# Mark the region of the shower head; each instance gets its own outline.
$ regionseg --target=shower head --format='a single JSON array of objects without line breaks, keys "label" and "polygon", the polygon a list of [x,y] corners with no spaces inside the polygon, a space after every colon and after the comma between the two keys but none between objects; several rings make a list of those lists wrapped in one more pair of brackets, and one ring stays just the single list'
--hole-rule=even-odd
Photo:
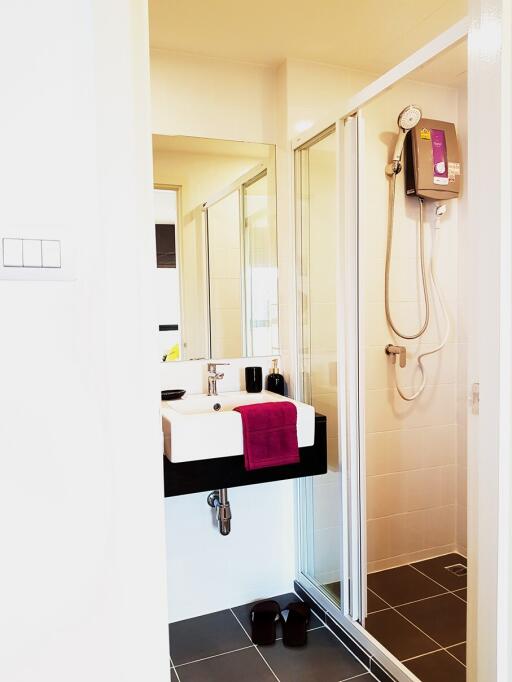
[{"label": "shower head", "polygon": [[392,160],[386,167],[386,175],[391,176],[398,174],[401,170],[401,165],[400,161],[407,132],[414,128],[420,121],[422,114],[421,109],[415,105],[409,105],[400,112],[397,122],[399,127],[399,132]]},{"label": "shower head", "polygon": [[402,130],[406,131],[410,130],[416,126],[420,120],[422,115],[421,109],[415,105],[410,105],[405,108],[402,111],[399,115],[397,121],[398,125]]}]

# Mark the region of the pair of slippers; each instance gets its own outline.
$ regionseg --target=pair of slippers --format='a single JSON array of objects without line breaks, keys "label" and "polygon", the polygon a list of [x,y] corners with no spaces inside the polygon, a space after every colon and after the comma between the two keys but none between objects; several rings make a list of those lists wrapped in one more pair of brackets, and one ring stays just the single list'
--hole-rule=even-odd
[{"label": "pair of slippers", "polygon": [[283,642],[285,646],[292,647],[305,646],[307,638],[307,628],[310,618],[310,609],[308,605],[302,602],[290,602],[283,611],[275,600],[265,600],[255,603],[251,610],[252,640],[254,644],[265,645],[275,644],[277,623],[281,622],[283,634]]}]

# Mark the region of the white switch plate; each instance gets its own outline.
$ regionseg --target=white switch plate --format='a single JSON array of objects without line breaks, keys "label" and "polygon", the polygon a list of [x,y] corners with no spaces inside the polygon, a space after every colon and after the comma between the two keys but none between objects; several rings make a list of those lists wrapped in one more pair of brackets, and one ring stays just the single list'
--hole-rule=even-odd
[{"label": "white switch plate", "polygon": [[42,240],[42,264],[43,268],[61,268],[61,248],[59,240]]},{"label": "white switch plate", "polygon": [[[0,280],[23,281],[76,281],[75,252],[75,230],[73,224],[14,224],[9,226],[5,233],[0,235],[0,247],[3,252],[5,248],[4,241],[9,240],[7,247],[7,254],[9,258],[10,248],[20,248],[22,240],[29,240],[28,253],[25,247],[25,256],[29,255],[29,262],[40,264],[36,266],[24,267],[22,262],[15,266],[5,266],[4,261],[5,252],[0,255]],[[36,254],[30,250],[35,249],[34,241],[39,245],[39,261]],[[43,242],[45,246],[44,251],[45,267],[42,262]]]},{"label": "white switch plate", "polygon": [[3,253],[2,262],[4,267],[21,267],[23,264],[22,240],[14,238],[4,238],[2,241],[2,249]]},{"label": "white switch plate", "polygon": [[41,240],[35,239],[22,239],[23,249],[23,267],[29,267],[42,268],[42,261]]}]

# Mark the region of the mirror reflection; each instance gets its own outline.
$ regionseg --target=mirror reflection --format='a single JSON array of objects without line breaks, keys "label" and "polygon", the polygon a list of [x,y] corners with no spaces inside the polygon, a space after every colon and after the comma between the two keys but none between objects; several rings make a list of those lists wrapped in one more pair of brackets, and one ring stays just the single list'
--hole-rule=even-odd
[{"label": "mirror reflection", "polygon": [[154,135],[153,140],[155,232],[158,290],[158,314],[162,359],[167,362],[191,359],[274,355],[279,353],[275,165],[275,148],[271,145],[185,137]]}]

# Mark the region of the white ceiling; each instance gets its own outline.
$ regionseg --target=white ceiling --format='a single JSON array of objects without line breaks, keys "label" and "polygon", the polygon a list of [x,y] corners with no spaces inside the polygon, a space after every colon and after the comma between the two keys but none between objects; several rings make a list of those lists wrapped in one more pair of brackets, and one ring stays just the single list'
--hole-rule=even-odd
[{"label": "white ceiling", "polygon": [[280,64],[285,58],[302,59],[382,73],[396,64],[467,14],[467,0],[318,0],[314,3],[303,0],[261,0],[246,4],[229,0],[149,0],[150,16],[150,41],[152,47],[203,55],[270,65]]},{"label": "white ceiling", "polygon": [[197,154],[212,156],[217,156],[245,158],[253,158],[256,160],[266,160],[272,152],[273,146],[259,143],[241,142],[196,137],[182,136],[153,135],[153,150],[160,152],[175,152]]}]

